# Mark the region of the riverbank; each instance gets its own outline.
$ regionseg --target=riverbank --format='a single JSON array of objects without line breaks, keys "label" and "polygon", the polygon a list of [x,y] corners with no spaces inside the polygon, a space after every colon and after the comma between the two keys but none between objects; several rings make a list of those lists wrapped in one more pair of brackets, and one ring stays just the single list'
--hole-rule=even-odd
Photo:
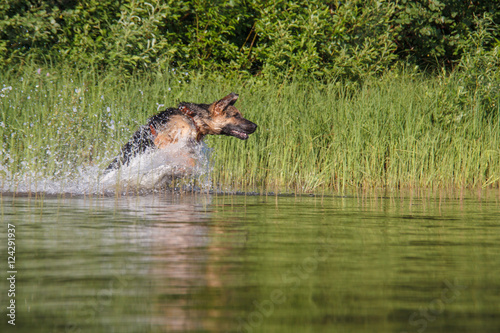
[{"label": "riverbank", "polygon": [[407,69],[389,71],[384,75],[367,79],[363,83],[321,82],[297,78],[275,81],[269,79],[188,73],[172,70],[127,78],[111,73],[55,68],[26,67],[22,72],[0,74],[1,98],[0,141],[1,145],[0,174],[1,182],[40,178],[73,179],[83,167],[100,173],[140,124],[152,115],[179,102],[210,103],[233,91],[241,96],[235,106],[260,127],[246,142],[229,137],[210,137],[205,140],[211,151],[210,184],[220,190],[305,193],[318,192],[340,192],[360,188],[425,188],[448,187],[465,188],[498,187],[500,183],[500,129],[498,101],[490,98],[485,87],[466,83],[463,75],[444,74],[430,77]]}]

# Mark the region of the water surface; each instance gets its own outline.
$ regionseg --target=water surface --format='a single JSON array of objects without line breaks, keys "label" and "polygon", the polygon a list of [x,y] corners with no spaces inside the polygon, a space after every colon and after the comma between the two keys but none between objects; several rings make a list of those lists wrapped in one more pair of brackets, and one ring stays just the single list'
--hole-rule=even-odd
[{"label": "water surface", "polygon": [[16,227],[16,328],[7,323],[7,251],[4,245],[0,254],[1,269],[0,302],[2,309],[1,332],[361,332],[498,332],[500,328],[500,212],[497,192],[487,196],[456,199],[438,195],[418,199],[409,195],[336,197],[252,196],[164,193],[136,196],[104,197],[15,197],[5,194],[1,198],[1,240],[6,243],[8,222]]}]

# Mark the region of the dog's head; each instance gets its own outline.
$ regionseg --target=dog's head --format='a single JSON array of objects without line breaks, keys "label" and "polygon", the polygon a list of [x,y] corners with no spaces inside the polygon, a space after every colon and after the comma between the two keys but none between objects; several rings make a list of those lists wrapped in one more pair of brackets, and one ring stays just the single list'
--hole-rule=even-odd
[{"label": "dog's head", "polygon": [[224,135],[233,136],[243,140],[247,139],[249,135],[256,131],[257,125],[243,117],[241,113],[234,105],[239,96],[235,93],[231,93],[220,100],[208,105],[201,104],[181,103],[179,109],[193,120],[196,125],[201,136],[209,134],[216,135]]}]

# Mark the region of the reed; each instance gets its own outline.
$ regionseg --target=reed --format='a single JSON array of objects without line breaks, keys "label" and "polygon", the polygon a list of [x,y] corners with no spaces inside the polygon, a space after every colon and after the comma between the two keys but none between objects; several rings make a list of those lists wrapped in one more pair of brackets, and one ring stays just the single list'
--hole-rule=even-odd
[{"label": "reed", "polygon": [[343,192],[357,188],[460,187],[498,187],[500,182],[500,127],[498,115],[486,116],[484,103],[458,103],[455,97],[460,82],[451,75],[443,77],[427,77],[403,71],[392,71],[383,76],[369,79],[362,85],[316,82],[298,78],[277,82],[256,78],[179,73],[174,70],[126,78],[113,73],[98,74],[91,69],[85,71],[68,68],[38,68],[29,66],[20,71],[0,73],[0,154],[0,179],[20,179],[28,175],[32,178],[77,177],[76,169],[92,166],[101,171],[135,129],[151,115],[168,106],[175,106],[181,101],[204,103],[214,101],[232,91],[241,94],[237,106],[246,117],[259,125],[258,131],[245,141],[220,136],[207,138],[206,142],[212,150],[213,167],[210,175],[215,189],[227,191],[290,192],[300,193],[321,192]]}]

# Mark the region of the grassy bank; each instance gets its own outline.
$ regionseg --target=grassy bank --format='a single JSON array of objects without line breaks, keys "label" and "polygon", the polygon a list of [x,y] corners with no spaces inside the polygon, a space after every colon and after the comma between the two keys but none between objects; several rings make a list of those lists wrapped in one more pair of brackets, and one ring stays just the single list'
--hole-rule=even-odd
[{"label": "grassy bank", "polygon": [[360,85],[334,83],[328,84],[296,79],[276,82],[253,79],[214,77],[208,79],[192,73],[178,73],[173,71],[126,79],[118,75],[68,69],[40,68],[33,67],[16,74],[0,73],[0,137],[1,143],[0,178],[45,177],[71,177],[78,168],[94,165],[103,168],[140,124],[157,111],[184,101],[206,103],[220,98],[233,91],[241,95],[236,105],[246,117],[259,125],[258,131],[246,141],[225,137],[210,137],[205,141],[212,150],[213,165],[212,181],[219,189],[226,190],[291,192],[304,193],[318,191],[338,192],[361,187],[498,187],[500,182],[500,126],[498,114],[498,101],[481,99],[481,87],[471,89],[463,86],[463,82],[452,75],[431,78],[403,71],[393,71],[380,78],[373,78]]}]

